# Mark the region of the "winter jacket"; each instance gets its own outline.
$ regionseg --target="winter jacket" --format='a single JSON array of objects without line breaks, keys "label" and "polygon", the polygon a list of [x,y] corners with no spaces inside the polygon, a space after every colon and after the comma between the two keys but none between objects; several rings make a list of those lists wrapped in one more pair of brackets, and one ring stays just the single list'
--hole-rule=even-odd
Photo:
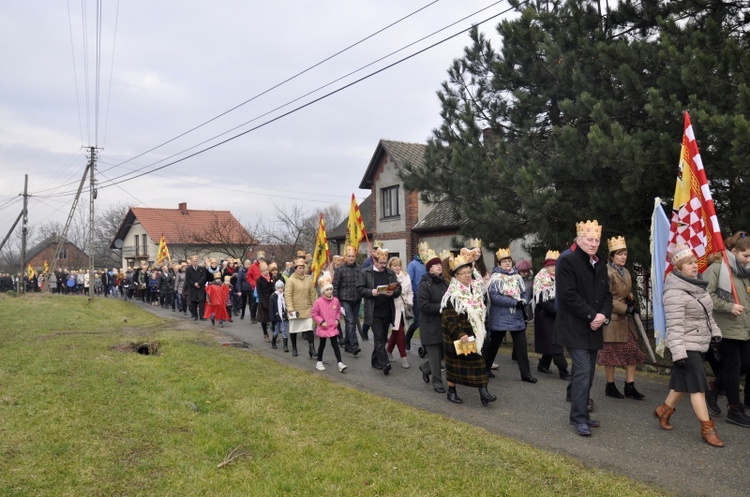
[{"label": "winter jacket", "polygon": [[608,264],[607,269],[610,281],[610,291],[613,299],[611,316],[609,324],[603,327],[603,340],[606,342],[618,342],[623,343],[628,341],[628,333],[631,317],[627,313],[627,309],[628,305],[626,301],[627,297],[632,294],[632,280],[630,274],[627,269],[623,269],[624,278],[617,269]]},{"label": "winter jacket", "polygon": [[[335,296],[328,300],[325,296],[321,296],[314,303],[311,311],[312,317],[316,323],[317,327],[315,332],[316,336],[325,338],[337,336],[339,333],[337,324],[341,316],[341,306],[339,301]],[[321,325],[325,321],[325,326]]]},{"label": "winter jacket", "polygon": [[[359,294],[364,300],[364,305],[365,309],[364,316],[364,324],[371,325],[373,321],[375,299],[372,294],[372,290],[376,288],[374,274],[374,267],[372,265],[362,270],[362,276],[358,281],[358,290]],[[402,291],[401,286],[397,285],[390,299],[391,312],[391,316],[395,316],[395,301],[400,295]],[[389,268],[383,268],[388,276],[388,284],[398,283],[395,273]]]},{"label": "winter jacket", "polygon": [[[288,315],[285,304],[283,306],[284,300],[284,292],[274,292],[269,299],[269,311],[271,322],[284,321],[288,321]],[[283,305],[282,311],[283,312],[279,313],[279,305]]]},{"label": "winter jacket", "polygon": [[[414,256],[413,260],[409,262],[406,269],[412,283],[414,285],[418,286],[421,281],[422,277],[426,274],[426,268],[424,263],[418,254]],[[417,305],[417,292],[413,292],[413,305]]]},{"label": "winter jacket", "polygon": [[253,289],[250,284],[247,280],[247,270],[243,265],[237,272],[237,291],[245,293],[246,292],[251,292]]},{"label": "winter jacket", "polygon": [[495,275],[502,275],[515,276],[517,279],[521,288],[520,298],[524,303],[530,301],[530,289],[525,288],[525,284],[516,269],[506,271],[497,266],[493,271],[488,288],[488,293],[490,300],[490,309],[488,319],[488,329],[494,331],[518,331],[526,329],[526,325],[523,310],[518,307],[519,300],[511,296],[501,293],[498,283],[499,281]]},{"label": "winter jacket", "polygon": [[333,296],[338,298],[341,301],[356,302],[361,298],[357,290],[360,278],[362,277],[362,270],[358,264],[348,265],[345,263],[334,271],[333,286]]},{"label": "winter jacket", "polygon": [[401,295],[394,300],[395,307],[395,311],[393,324],[393,328],[398,329],[404,316],[404,310],[407,305],[413,305],[414,299],[414,294],[412,287],[411,280],[407,272],[402,271],[398,276],[397,274],[397,279],[401,286]]},{"label": "winter jacket", "polygon": [[185,279],[185,273],[182,269],[176,273],[174,284],[174,290],[177,295],[183,295],[184,293],[186,280]]},{"label": "winter jacket", "polygon": [[717,294],[719,275],[722,266],[721,261],[713,264],[705,271],[703,276],[708,282],[707,290],[711,297],[714,305],[713,316],[721,331],[723,338],[746,341],[750,339],[750,294],[748,290],[750,283],[747,279],[741,279],[732,271],[732,276],[739,300],[739,304],[747,308],[740,316],[736,316],[731,313],[733,307],[733,303],[723,299]]},{"label": "winter jacket", "polygon": [[426,273],[422,278],[419,283],[417,294],[417,300],[420,312],[420,321],[419,325],[420,335],[420,340],[423,345],[438,345],[443,343],[442,332],[441,302],[444,295],[448,289],[448,284],[442,276],[436,276],[432,274]]},{"label": "winter jacket", "polygon": [[663,303],[666,320],[666,333],[667,345],[671,352],[673,360],[686,359],[688,350],[705,353],[709,347],[712,336],[721,336],[721,332],[713,317],[713,303],[711,297],[705,288],[679,276],[677,271],[672,271],[665,279],[663,295]]},{"label": "winter jacket", "polygon": [[602,329],[592,330],[591,325],[597,314],[602,314],[609,320],[612,309],[612,296],[605,262],[599,259],[592,265],[588,254],[574,245],[571,250],[561,255],[557,262],[556,275],[556,299],[557,313],[554,330],[554,342],[561,346],[578,349],[599,350],[603,345]]},{"label": "winter jacket", "polygon": [[313,304],[317,298],[317,294],[311,276],[307,275],[298,276],[295,272],[287,280],[284,293],[286,306],[288,312],[298,312],[298,318],[311,318],[311,309]]}]

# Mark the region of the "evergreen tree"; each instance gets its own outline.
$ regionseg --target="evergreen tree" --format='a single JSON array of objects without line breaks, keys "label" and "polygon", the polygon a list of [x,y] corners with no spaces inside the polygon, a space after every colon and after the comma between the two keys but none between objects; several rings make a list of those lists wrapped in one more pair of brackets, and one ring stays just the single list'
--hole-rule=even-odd
[{"label": "evergreen tree", "polygon": [[541,11],[525,3],[517,7],[519,16],[497,25],[503,46],[498,52],[484,35],[474,28],[463,57],[454,61],[439,93],[442,122],[428,141],[424,168],[407,165],[401,173],[407,188],[419,191],[424,202],[446,201],[469,219],[463,232],[501,246],[512,240],[535,234],[539,248],[566,248],[574,235],[576,221],[597,218],[604,226],[604,236],[625,235],[637,260],[647,261],[650,219],[655,195],[670,202],[675,185],[684,109],[689,109],[722,222],[727,232],[749,224],[750,208],[742,204],[748,193],[746,159],[750,151],[748,81],[750,70],[746,24],[748,2],[724,2],[704,0],[620,2],[615,10],[603,11],[599,1],[554,2],[554,9]]}]

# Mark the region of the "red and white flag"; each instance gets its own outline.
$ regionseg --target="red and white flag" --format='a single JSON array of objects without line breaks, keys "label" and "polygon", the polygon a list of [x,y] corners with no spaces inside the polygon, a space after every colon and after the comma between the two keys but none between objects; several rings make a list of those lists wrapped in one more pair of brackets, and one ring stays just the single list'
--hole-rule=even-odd
[{"label": "red and white flag", "polygon": [[[711,254],[724,250],[724,244],[715,210],[714,204],[690,119],[689,114],[684,112],[684,130],[670,228],[670,235],[667,253],[671,254],[676,246],[689,246],[698,260],[700,274],[708,267],[707,258]],[[666,272],[672,271],[671,264],[668,264]]]}]

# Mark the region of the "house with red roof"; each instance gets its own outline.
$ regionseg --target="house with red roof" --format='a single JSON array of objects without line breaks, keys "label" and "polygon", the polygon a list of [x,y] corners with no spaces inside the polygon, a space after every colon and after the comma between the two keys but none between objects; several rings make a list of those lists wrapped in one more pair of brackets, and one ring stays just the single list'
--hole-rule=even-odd
[{"label": "house with red roof", "polygon": [[122,250],[122,267],[138,266],[142,262],[149,264],[155,262],[161,237],[163,235],[169,250],[172,261],[188,260],[193,255],[198,255],[200,260],[206,258],[227,259],[231,258],[243,260],[258,243],[229,211],[209,210],[189,210],[186,201],[179,204],[177,209],[130,207],[109,247]]}]

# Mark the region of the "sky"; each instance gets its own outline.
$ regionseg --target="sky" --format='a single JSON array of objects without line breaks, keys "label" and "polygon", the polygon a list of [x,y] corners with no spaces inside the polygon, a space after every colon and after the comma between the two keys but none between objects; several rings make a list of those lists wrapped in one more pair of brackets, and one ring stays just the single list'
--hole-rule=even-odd
[{"label": "sky", "polygon": [[[243,1],[150,0],[102,1],[97,15],[97,2],[65,0],[3,0],[0,23],[0,185],[0,236],[4,237],[21,211],[25,174],[29,179],[29,226],[39,226],[52,221],[65,222],[87,162],[88,147],[97,147],[97,210],[117,205],[175,209],[183,201],[192,209],[230,210],[244,225],[274,221],[277,209],[299,207],[308,212],[336,204],[346,213],[352,192],[360,202],[370,192],[359,189],[360,181],[380,139],[424,143],[441,121],[438,91],[454,58],[459,58],[470,41],[466,32],[317,102],[310,102],[509,9],[506,1],[480,0],[305,0]],[[480,25],[480,29],[499,45],[495,28],[502,15]],[[87,192],[77,208],[89,210]],[[168,164],[214,145],[211,149],[173,164]],[[216,145],[243,132],[238,138]]]}]

